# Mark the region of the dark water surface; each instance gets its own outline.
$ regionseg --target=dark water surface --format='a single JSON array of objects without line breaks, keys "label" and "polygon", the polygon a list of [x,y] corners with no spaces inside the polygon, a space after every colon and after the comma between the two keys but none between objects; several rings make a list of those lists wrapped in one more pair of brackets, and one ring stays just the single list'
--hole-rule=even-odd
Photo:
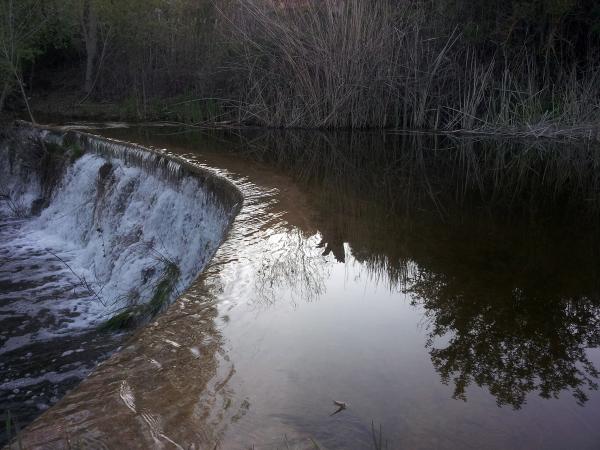
[{"label": "dark water surface", "polygon": [[[313,441],[323,448],[373,448],[372,423],[391,448],[589,449],[600,447],[600,398],[598,387],[600,323],[600,150],[581,144],[517,143],[369,133],[357,134],[286,133],[245,131],[239,134],[142,127],[100,130],[102,135],[158,147],[221,170],[262,192],[266,215],[246,224],[246,238],[228,257],[240,262],[228,275],[218,297],[218,315],[212,319],[222,341],[220,373],[227,372],[226,395],[211,404],[215,427],[222,429],[219,439],[222,448],[311,448]],[[347,402],[348,408],[334,415],[334,400]]]}]

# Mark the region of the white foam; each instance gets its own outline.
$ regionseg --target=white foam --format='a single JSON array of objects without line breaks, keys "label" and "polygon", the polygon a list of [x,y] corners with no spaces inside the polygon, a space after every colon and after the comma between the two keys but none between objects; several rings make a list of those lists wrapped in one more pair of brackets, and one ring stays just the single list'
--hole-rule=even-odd
[{"label": "white foam", "polygon": [[[8,158],[8,142],[0,143],[0,218],[13,217],[17,212],[19,215],[28,213],[33,202],[41,196],[42,189],[39,180],[31,170],[23,164],[22,160],[18,158]],[[15,211],[16,207],[20,211]]]},{"label": "white foam", "polygon": [[[7,272],[12,282],[36,278],[39,282],[32,287],[21,291],[22,301],[0,309],[30,315],[43,306],[58,315],[65,309],[79,312],[64,322],[63,328],[75,330],[88,327],[105,319],[127,305],[134,293],[140,303],[149,302],[164,273],[166,259],[176,264],[181,273],[171,299],[182,292],[202,270],[220,243],[229,220],[229,214],[200,184],[195,176],[181,176],[181,167],[174,161],[154,160],[138,149],[133,150],[138,161],[145,162],[138,167],[127,155],[127,146],[115,143],[109,146],[117,157],[106,157],[89,151],[68,168],[56,189],[49,205],[39,216],[24,222],[12,236],[9,243],[3,238],[2,247],[8,247],[9,254],[26,261],[35,255],[46,262],[39,269],[22,272]],[[29,205],[40,196],[41,189],[35,177],[8,168],[0,153],[0,172],[3,182],[20,201]],[[76,299],[51,298],[47,293],[74,287],[79,291]],[[50,260],[54,266],[53,279],[43,280]],[[163,171],[150,171],[152,161],[162,164]],[[38,334],[47,338],[54,333],[47,330]],[[97,148],[103,143],[88,141],[89,146]],[[174,175],[169,179],[163,179],[163,173]],[[18,343],[14,338],[11,347]]]}]

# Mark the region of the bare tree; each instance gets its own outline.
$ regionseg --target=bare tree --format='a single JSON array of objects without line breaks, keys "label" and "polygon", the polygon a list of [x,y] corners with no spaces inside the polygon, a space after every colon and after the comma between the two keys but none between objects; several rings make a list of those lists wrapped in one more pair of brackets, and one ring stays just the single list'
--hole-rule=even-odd
[{"label": "bare tree", "polygon": [[86,50],[86,70],[85,75],[84,90],[87,95],[89,95],[93,89],[94,79],[94,72],[98,50],[98,20],[96,8],[93,0],[85,0],[82,10],[80,19],[81,23],[81,28]]},{"label": "bare tree", "polygon": [[25,85],[23,80],[22,67],[24,61],[32,61],[37,53],[36,39],[45,26],[48,18],[44,13],[41,0],[0,0],[0,15],[2,19],[0,23],[0,65],[5,77],[0,106],[2,107],[11,87],[11,80],[16,83],[27,109],[31,122],[36,123],[33,115],[25,89]]}]

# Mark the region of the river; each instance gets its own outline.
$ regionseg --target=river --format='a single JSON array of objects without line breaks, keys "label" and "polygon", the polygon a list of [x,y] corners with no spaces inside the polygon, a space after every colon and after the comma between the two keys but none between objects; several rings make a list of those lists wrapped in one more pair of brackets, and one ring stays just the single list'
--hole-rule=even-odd
[{"label": "river", "polygon": [[75,390],[31,425],[23,437],[33,445],[60,447],[67,435],[116,448],[207,448],[342,448],[473,449],[597,448],[600,443],[600,397],[597,387],[600,358],[600,235],[597,231],[600,196],[600,152],[582,143],[513,142],[417,135],[259,131],[223,132],[151,126],[92,130],[105,136],[160,148],[231,180],[244,195],[244,204],[221,247],[198,280],[161,317],[132,336],[126,348],[109,359]]}]

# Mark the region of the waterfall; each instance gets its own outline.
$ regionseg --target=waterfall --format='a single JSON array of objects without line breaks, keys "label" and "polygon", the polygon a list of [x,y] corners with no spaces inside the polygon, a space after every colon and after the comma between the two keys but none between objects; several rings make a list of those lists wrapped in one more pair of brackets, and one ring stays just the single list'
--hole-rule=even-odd
[{"label": "waterfall", "polygon": [[[71,274],[67,283],[73,283],[90,294],[85,316],[78,325],[96,324],[112,314],[132,306],[146,304],[151,300],[167,269],[176,267],[176,278],[166,300],[170,301],[185,289],[202,270],[220,243],[235,211],[235,199],[223,195],[206,182],[212,178],[208,173],[194,172],[183,164],[157,151],[94,136],[71,132],[64,134],[27,128],[20,131],[20,139],[38,139],[63,146],[79,145],[85,153],[65,169],[52,193],[48,206],[37,216],[25,221],[12,238],[13,242],[46,251]],[[0,155],[3,189],[22,210],[30,212],[43,190],[42,183],[9,152],[5,145]],[[0,210],[5,216],[12,212],[4,200]]]}]

